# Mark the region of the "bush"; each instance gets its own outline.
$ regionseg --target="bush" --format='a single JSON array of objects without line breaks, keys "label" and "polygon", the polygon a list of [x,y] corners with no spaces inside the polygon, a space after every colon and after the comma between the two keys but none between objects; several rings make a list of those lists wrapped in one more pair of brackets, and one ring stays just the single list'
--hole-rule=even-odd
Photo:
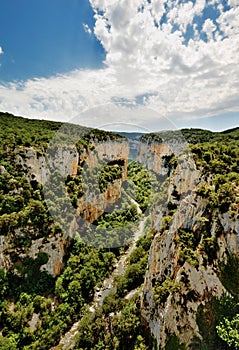
[{"label": "bush", "polygon": [[175,281],[168,277],[167,277],[165,281],[161,284],[157,282],[155,283],[154,290],[154,299],[157,304],[161,304],[165,303],[168,297],[171,293],[175,293],[180,291],[180,283]]}]

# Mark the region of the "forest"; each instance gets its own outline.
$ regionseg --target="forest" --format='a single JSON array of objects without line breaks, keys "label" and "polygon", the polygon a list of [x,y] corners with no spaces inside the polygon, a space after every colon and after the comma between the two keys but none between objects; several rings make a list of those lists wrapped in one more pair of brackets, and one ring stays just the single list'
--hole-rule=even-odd
[{"label": "forest", "polygon": [[[58,144],[74,142],[79,155],[94,152],[97,142],[127,142],[127,138],[110,132],[48,121],[20,118],[7,113],[0,113],[0,242],[2,267],[0,271],[0,349],[8,350],[52,349],[61,350],[60,340],[76,321],[80,321],[74,341],[74,349],[97,350],[103,349],[140,350],[162,349],[150,331],[142,313],[142,298],[151,245],[157,232],[163,233],[168,230],[177,210],[178,202],[166,201],[160,226],[157,230],[153,227],[150,214],[154,205],[166,198],[170,179],[174,175],[179,161],[174,156],[163,159],[169,174],[162,180],[158,175],[135,160],[129,160],[127,164],[127,180],[122,179],[123,166],[121,161],[104,164],[99,161],[92,171],[85,162],[78,163],[76,175],[67,175],[62,189],[63,197],[56,197],[54,189],[57,185],[60,174],[56,171],[50,174],[50,188],[45,187],[32,176],[25,164],[26,150],[34,149],[39,157],[44,156],[52,139],[56,139]],[[217,238],[222,234],[219,227],[212,237],[210,223],[215,216],[226,213],[234,220],[238,220],[239,196],[239,128],[218,133],[199,129],[192,129],[146,134],[141,137],[140,143],[157,144],[184,139],[203,180],[195,188],[196,197],[206,201],[206,213],[202,221],[201,229],[196,233],[184,228],[178,229],[175,243],[178,249],[180,267],[186,262],[197,269],[200,265],[199,251],[202,256],[204,267],[215,264],[219,247]],[[217,273],[227,292],[218,297],[210,297],[197,309],[197,322],[201,337],[190,344],[184,344],[176,334],[169,334],[163,349],[209,349],[239,349],[239,255],[229,253],[227,259],[217,265]],[[53,275],[43,268],[49,261],[49,253],[40,248],[35,256],[27,255],[35,241],[42,242],[42,246],[54,237],[64,237],[63,228],[69,231],[73,220],[63,222],[66,197],[76,212],[84,195],[96,187],[96,196],[104,195],[109,185],[117,182],[121,183],[120,197],[88,227],[77,231],[74,236],[67,240],[62,268],[59,274]],[[112,290],[92,312],[90,308],[94,304],[95,293],[112,273],[117,264],[132,244],[132,237],[145,217],[143,233],[128,256],[123,273],[114,276]],[[156,281],[154,288],[155,305],[164,305],[171,293],[180,293],[180,284],[168,276],[164,281]],[[51,216],[56,204],[61,208],[58,214]],[[4,265],[4,256],[10,256],[8,266]],[[80,228],[82,218],[79,214],[77,222]],[[83,177],[87,177],[87,187]],[[108,247],[104,246],[107,238]]]}]

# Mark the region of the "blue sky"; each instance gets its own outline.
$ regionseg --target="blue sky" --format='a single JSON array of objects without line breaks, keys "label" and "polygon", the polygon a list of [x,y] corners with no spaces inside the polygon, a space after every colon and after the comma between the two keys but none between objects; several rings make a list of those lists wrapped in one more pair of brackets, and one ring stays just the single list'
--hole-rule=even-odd
[{"label": "blue sky", "polygon": [[215,130],[221,130],[238,125],[239,103],[239,0],[129,0],[0,0],[0,110],[32,118],[69,121],[77,119],[80,124],[98,127],[121,121],[127,129],[127,125],[157,130],[163,125],[162,120],[168,120],[176,127],[200,127]]},{"label": "blue sky", "polygon": [[94,26],[94,21],[92,8],[87,0],[10,0],[0,0],[0,31],[1,45],[6,54],[2,56],[1,61],[2,65],[0,73],[0,77],[1,81],[5,82],[13,80],[22,80],[37,77],[47,77],[59,73],[64,73],[74,69],[85,68],[100,68],[105,57],[105,52],[99,41],[93,36],[90,37],[84,28],[83,23],[87,22],[91,30]]}]

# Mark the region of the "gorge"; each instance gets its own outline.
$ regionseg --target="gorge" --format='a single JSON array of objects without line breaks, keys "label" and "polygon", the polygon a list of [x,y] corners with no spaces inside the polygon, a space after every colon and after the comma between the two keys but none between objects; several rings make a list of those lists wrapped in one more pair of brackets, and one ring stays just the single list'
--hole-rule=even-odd
[{"label": "gorge", "polygon": [[[234,326],[239,314],[239,245],[239,181],[238,128],[219,133],[198,129],[187,129],[139,135],[130,143],[128,137],[105,131],[66,124],[24,119],[3,112],[0,116],[1,128],[1,158],[0,257],[1,301],[0,346],[4,349],[124,349],[131,350],[160,349],[238,349],[239,328]],[[96,303],[97,293],[103,294],[106,279],[110,279],[112,288]],[[124,261],[122,270],[114,272],[120,261]],[[233,337],[230,332],[230,326],[235,328],[237,332]],[[140,228],[141,233],[137,240],[133,238]]]}]

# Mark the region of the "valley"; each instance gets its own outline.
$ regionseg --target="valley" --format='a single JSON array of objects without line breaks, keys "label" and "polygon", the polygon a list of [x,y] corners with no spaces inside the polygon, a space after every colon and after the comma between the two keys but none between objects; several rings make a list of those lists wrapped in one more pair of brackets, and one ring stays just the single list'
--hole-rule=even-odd
[{"label": "valley", "polygon": [[43,350],[77,349],[90,350],[111,349],[128,350],[215,349],[224,350],[237,349],[239,302],[238,284],[239,278],[239,173],[239,128],[217,133],[199,129],[186,129],[145,134],[128,135],[115,133],[68,124],[25,119],[1,112],[0,181],[0,277],[1,282],[0,301],[0,349]]}]

